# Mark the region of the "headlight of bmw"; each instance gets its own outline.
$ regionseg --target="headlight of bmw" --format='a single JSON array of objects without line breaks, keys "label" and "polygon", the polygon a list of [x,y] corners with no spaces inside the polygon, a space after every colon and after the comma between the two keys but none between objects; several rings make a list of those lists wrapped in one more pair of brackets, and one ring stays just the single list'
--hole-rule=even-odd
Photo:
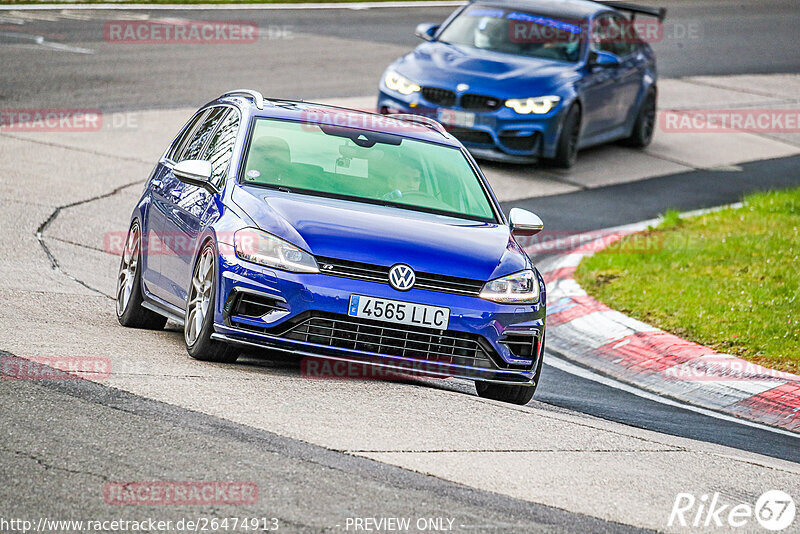
[{"label": "headlight of bmw", "polygon": [[484,299],[499,303],[508,303],[531,304],[538,302],[540,294],[538,279],[533,271],[529,269],[486,282],[479,296]]},{"label": "headlight of bmw", "polygon": [[418,92],[422,89],[420,86],[396,72],[390,70],[386,74],[384,80],[386,86],[390,89],[398,92],[404,95],[409,95],[413,93]]},{"label": "headlight of bmw", "polygon": [[519,114],[545,114],[552,110],[560,101],[560,97],[552,95],[546,96],[523,99],[512,99],[506,100],[505,105]]},{"label": "headlight of bmw", "polygon": [[266,266],[292,272],[318,273],[319,271],[315,258],[307,252],[277,237],[254,228],[246,228],[237,231],[234,236],[234,245],[236,254],[240,259]]}]

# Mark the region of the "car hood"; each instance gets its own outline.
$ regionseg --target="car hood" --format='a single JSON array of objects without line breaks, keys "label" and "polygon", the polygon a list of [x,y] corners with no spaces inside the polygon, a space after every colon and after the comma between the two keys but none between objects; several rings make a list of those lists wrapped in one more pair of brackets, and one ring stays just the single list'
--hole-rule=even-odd
[{"label": "car hood", "polygon": [[481,280],[488,280],[530,267],[530,262],[510,235],[508,226],[460,219],[402,209],[244,186],[234,188],[233,199],[261,229],[309,251],[314,255],[387,266],[403,262],[418,271]]},{"label": "car hood", "polygon": [[419,46],[411,53],[397,60],[392,67],[401,74],[423,86],[431,85],[455,90],[456,84],[465,83],[471,87],[465,92],[508,98],[534,96],[556,92],[558,88],[578,77],[578,65],[549,60],[488,51],[475,48],[438,42],[429,42]]}]

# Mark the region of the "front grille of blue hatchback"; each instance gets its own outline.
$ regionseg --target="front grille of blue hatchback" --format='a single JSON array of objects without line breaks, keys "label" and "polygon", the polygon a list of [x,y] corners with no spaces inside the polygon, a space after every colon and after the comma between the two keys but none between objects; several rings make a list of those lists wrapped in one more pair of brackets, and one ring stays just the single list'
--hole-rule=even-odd
[{"label": "front grille of blue hatchback", "polygon": [[[317,257],[318,262],[321,273],[337,276],[387,284],[389,283],[389,267],[338,259],[322,257]],[[484,284],[484,281],[422,272],[415,272],[416,280],[414,287],[420,289],[469,296],[478,296]]]},{"label": "front grille of blue hatchback", "polygon": [[490,369],[496,368],[494,362],[476,334],[454,331],[438,331],[403,325],[390,324],[337,314],[317,312],[298,322],[282,333],[281,337],[314,344],[361,351],[384,355],[415,359],[438,364],[457,365]]},{"label": "front grille of blue hatchback", "polygon": [[433,104],[440,106],[449,107],[454,105],[456,100],[456,93],[450,90],[434,87],[422,87],[421,93],[424,99]]},{"label": "front grille of blue hatchback", "polygon": [[483,111],[491,111],[499,109],[501,107],[503,100],[490,96],[475,94],[463,94],[460,99],[460,104],[462,108],[466,110]]}]

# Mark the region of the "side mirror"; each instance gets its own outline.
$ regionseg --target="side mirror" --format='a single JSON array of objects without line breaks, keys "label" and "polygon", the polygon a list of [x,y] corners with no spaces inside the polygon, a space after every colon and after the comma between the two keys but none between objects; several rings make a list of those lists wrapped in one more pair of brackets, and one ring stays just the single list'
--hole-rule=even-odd
[{"label": "side mirror", "polygon": [[509,214],[509,221],[512,234],[516,236],[532,236],[542,231],[543,227],[543,221],[535,214],[526,210],[518,208],[512,208]]},{"label": "side mirror", "polygon": [[439,28],[439,25],[431,23],[421,23],[416,27],[415,31],[415,35],[420,38],[427,41],[433,41],[435,34]]},{"label": "side mirror", "polygon": [[616,55],[612,53],[604,51],[593,51],[590,52],[589,61],[589,65],[593,67],[598,67],[605,68],[616,67],[620,65],[620,58]]},{"label": "side mirror", "polygon": [[213,173],[213,166],[209,161],[199,160],[184,160],[174,166],[173,172],[176,177],[183,182],[193,185],[214,190],[211,180]]}]

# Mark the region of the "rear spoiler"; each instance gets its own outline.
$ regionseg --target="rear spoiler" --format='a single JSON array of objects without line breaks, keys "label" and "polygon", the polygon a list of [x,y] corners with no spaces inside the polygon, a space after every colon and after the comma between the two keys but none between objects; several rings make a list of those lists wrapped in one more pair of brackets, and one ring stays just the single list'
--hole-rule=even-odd
[{"label": "rear spoiler", "polygon": [[653,8],[624,2],[600,0],[595,0],[599,3],[615,9],[632,13],[635,18],[636,13],[651,16],[657,18],[661,22],[663,21],[666,15],[666,8]]}]

